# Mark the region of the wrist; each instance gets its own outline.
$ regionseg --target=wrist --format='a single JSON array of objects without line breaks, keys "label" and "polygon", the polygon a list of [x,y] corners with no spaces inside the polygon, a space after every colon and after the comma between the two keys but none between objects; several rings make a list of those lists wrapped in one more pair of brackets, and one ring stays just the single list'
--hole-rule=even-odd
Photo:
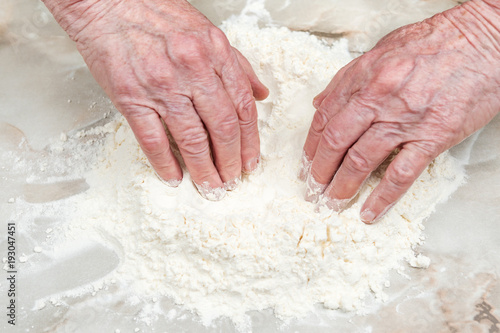
[{"label": "wrist", "polygon": [[496,59],[500,59],[500,1],[494,0],[472,0],[445,12],[443,14],[467,39],[481,54],[495,57]]},{"label": "wrist", "polygon": [[80,33],[89,25],[94,21],[103,16],[114,6],[117,1],[115,0],[42,0],[42,1],[52,14],[61,27],[67,32],[71,39],[77,41]]}]

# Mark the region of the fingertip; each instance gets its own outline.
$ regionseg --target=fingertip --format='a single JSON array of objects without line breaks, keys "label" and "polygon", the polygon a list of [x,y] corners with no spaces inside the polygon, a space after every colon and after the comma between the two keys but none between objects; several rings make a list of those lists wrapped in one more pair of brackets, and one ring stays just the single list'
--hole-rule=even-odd
[{"label": "fingertip", "polygon": [[254,98],[259,101],[266,99],[269,95],[270,91],[260,80],[257,76],[250,63],[246,58],[246,57],[241,54],[241,52],[234,48],[233,49],[236,55],[239,63],[246,74],[251,86],[253,93]]},{"label": "fingertip", "polygon": [[227,191],[232,191],[236,189],[241,183],[241,176],[240,176],[238,177],[237,177],[232,180],[225,182],[224,183],[224,189]]},{"label": "fingertip", "polygon": [[159,175],[159,174],[155,169],[155,174],[160,181],[165,185],[175,188],[179,186],[182,182],[183,178],[182,174],[182,170],[180,177],[176,176],[163,178],[163,177]]},{"label": "fingertip", "polygon": [[253,94],[254,98],[258,101],[260,101],[264,100],[269,96],[270,92],[268,88],[262,83],[259,81],[255,83],[253,82],[251,82]]},{"label": "fingertip", "polygon": [[371,198],[369,197],[364,205],[361,210],[360,217],[361,221],[367,224],[374,224],[378,222],[384,218],[390,210],[394,207],[397,202],[393,202],[389,204],[381,204],[381,201],[374,201],[370,202]]},{"label": "fingertip", "polygon": [[316,96],[313,100],[313,105],[315,109],[318,109],[320,107],[321,103],[320,96]]},{"label": "fingertip", "polygon": [[244,165],[243,168],[243,172],[247,174],[252,174],[256,172],[260,165],[260,154],[258,157],[252,158],[247,161]]},{"label": "fingertip", "polygon": [[366,224],[373,224],[375,221],[377,217],[377,214],[372,211],[371,209],[366,209],[362,211],[360,215],[361,221]]},{"label": "fingertip", "polygon": [[387,169],[383,178],[367,199],[361,210],[360,218],[363,222],[372,224],[381,220],[397,203],[405,194],[432,159],[423,152],[418,150],[414,145],[407,144],[396,156]]},{"label": "fingertip", "polygon": [[325,195],[323,195],[321,201],[320,199],[319,204],[326,206],[327,208],[336,212],[340,212],[344,210],[348,205],[351,201],[353,199],[332,199]]},{"label": "fingertip", "polygon": [[222,200],[225,196],[226,195],[226,191],[224,187],[214,187],[210,186],[209,182],[202,182],[201,184],[197,184],[197,183],[193,181],[193,183],[202,197],[207,200],[212,201],[218,201]]},{"label": "fingertip", "polygon": [[305,196],[305,200],[309,202],[316,203],[318,202],[325,189],[327,188],[328,184],[322,184],[318,182],[312,174],[313,173],[309,173],[306,182],[307,188]]},{"label": "fingertip", "polygon": [[308,156],[305,150],[303,150],[301,159],[301,163],[298,176],[301,181],[307,181],[308,176],[310,172],[312,164],[312,161]]}]

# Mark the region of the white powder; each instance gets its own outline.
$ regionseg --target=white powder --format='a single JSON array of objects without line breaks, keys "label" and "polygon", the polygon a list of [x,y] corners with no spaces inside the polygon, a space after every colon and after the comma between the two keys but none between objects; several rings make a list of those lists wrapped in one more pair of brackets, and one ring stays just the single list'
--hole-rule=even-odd
[{"label": "white powder", "polygon": [[305,316],[317,302],[330,309],[361,310],[366,296],[371,293],[380,301],[386,298],[383,288],[389,286],[388,275],[391,270],[403,271],[405,261],[416,267],[428,267],[429,259],[414,252],[414,247],[422,243],[422,223],[433,211],[437,203],[447,198],[464,179],[464,172],[447,152],[435,160],[389,214],[376,225],[368,226],[359,221],[360,206],[383,175],[384,166],[370,177],[353,206],[340,214],[329,212],[316,213],[314,205],[303,200],[307,186],[297,178],[304,141],[313,115],[312,98],[323,89],[336,72],[351,59],[344,39],[330,46],[307,34],[274,27],[259,28],[255,18],[237,17],[222,25],[232,44],[248,58],[259,76],[272,91],[267,101],[258,103],[259,121],[262,145],[262,169],[260,173],[244,177],[238,189],[229,192],[221,202],[213,202],[202,199],[186,174],[183,183],[176,189],[165,186],[155,175],[124,119],[119,117],[106,126],[92,132],[109,133],[97,167],[86,176],[91,190],[71,199],[77,206],[74,219],[67,227],[67,233],[79,238],[90,237],[115,245],[117,252],[121,254],[121,262],[112,278],[127,282],[137,294],[154,296],[165,295],[197,313],[206,324],[218,316],[228,316],[242,329],[248,329],[247,311],[272,308],[277,317],[284,319]]}]

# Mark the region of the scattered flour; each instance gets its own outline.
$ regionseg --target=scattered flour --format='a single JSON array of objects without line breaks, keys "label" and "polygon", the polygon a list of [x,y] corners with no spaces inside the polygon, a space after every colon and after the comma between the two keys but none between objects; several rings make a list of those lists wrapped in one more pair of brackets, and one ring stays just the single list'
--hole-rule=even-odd
[{"label": "scattered flour", "polygon": [[415,252],[415,247],[423,242],[423,222],[433,211],[437,203],[446,199],[463,181],[464,173],[459,165],[448,153],[444,153],[431,164],[400,202],[377,225],[367,226],[360,221],[359,212],[362,203],[383,175],[385,164],[369,178],[355,203],[341,214],[329,212],[317,213],[313,204],[304,201],[306,185],[297,178],[303,145],[314,110],[311,104],[312,98],[323,89],[337,71],[351,60],[345,39],[330,46],[308,34],[275,27],[258,28],[257,18],[245,16],[230,19],[222,25],[231,43],[247,57],[259,76],[270,89],[271,95],[266,101],[258,103],[259,121],[262,145],[262,170],[257,174],[244,176],[238,189],[228,193],[222,201],[214,202],[201,199],[187,174],[178,189],[165,186],[156,176],[139,147],[130,128],[123,118],[119,117],[91,133],[108,133],[97,167],[86,175],[90,190],[71,199],[77,208],[72,222],[65,227],[68,236],[94,238],[115,246],[122,259],[113,277],[125,281],[139,294],[157,297],[165,295],[197,313],[206,325],[219,316],[228,316],[242,329],[250,325],[246,311],[272,308],[277,318],[287,319],[306,315],[316,303],[322,303],[326,308],[362,311],[365,297],[371,294],[383,301],[386,297],[383,289],[389,286],[388,275],[391,270],[404,271],[404,260],[415,267],[428,267],[429,259]]}]

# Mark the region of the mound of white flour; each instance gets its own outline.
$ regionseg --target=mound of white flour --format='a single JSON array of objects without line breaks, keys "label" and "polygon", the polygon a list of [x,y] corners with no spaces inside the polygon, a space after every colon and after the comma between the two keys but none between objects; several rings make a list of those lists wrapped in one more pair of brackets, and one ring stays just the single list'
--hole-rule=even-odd
[{"label": "mound of white flour", "polygon": [[331,309],[354,310],[363,309],[363,299],[370,293],[383,300],[390,269],[404,270],[405,261],[416,267],[427,267],[430,259],[414,253],[414,247],[423,242],[422,221],[430,215],[437,203],[447,198],[464,179],[463,169],[447,152],[433,162],[399,203],[377,225],[367,226],[359,220],[359,210],[363,201],[379,181],[383,173],[383,167],[370,177],[353,206],[342,213],[316,213],[314,205],[304,200],[305,184],[297,178],[303,145],[313,115],[312,98],[324,88],[337,71],[351,59],[347,49],[347,42],[342,40],[330,46],[307,34],[274,27],[260,28],[252,19],[239,17],[226,22],[223,27],[233,45],[247,57],[260,77],[271,90],[271,95],[266,101],[258,103],[262,149],[262,172],[244,177],[241,186],[218,203],[201,199],[187,174],[179,188],[169,188],[158,180],[124,119],[120,117],[99,130],[108,135],[97,167],[86,176],[91,190],[72,199],[77,207],[76,217],[66,230],[77,237],[93,237],[107,243],[115,238],[121,258],[120,266],[114,274],[131,285],[133,290],[142,295],[165,295],[197,313],[206,323],[219,316],[227,316],[241,326],[247,322],[246,311],[271,308],[279,318],[300,317],[313,310],[313,304],[320,303]]}]

